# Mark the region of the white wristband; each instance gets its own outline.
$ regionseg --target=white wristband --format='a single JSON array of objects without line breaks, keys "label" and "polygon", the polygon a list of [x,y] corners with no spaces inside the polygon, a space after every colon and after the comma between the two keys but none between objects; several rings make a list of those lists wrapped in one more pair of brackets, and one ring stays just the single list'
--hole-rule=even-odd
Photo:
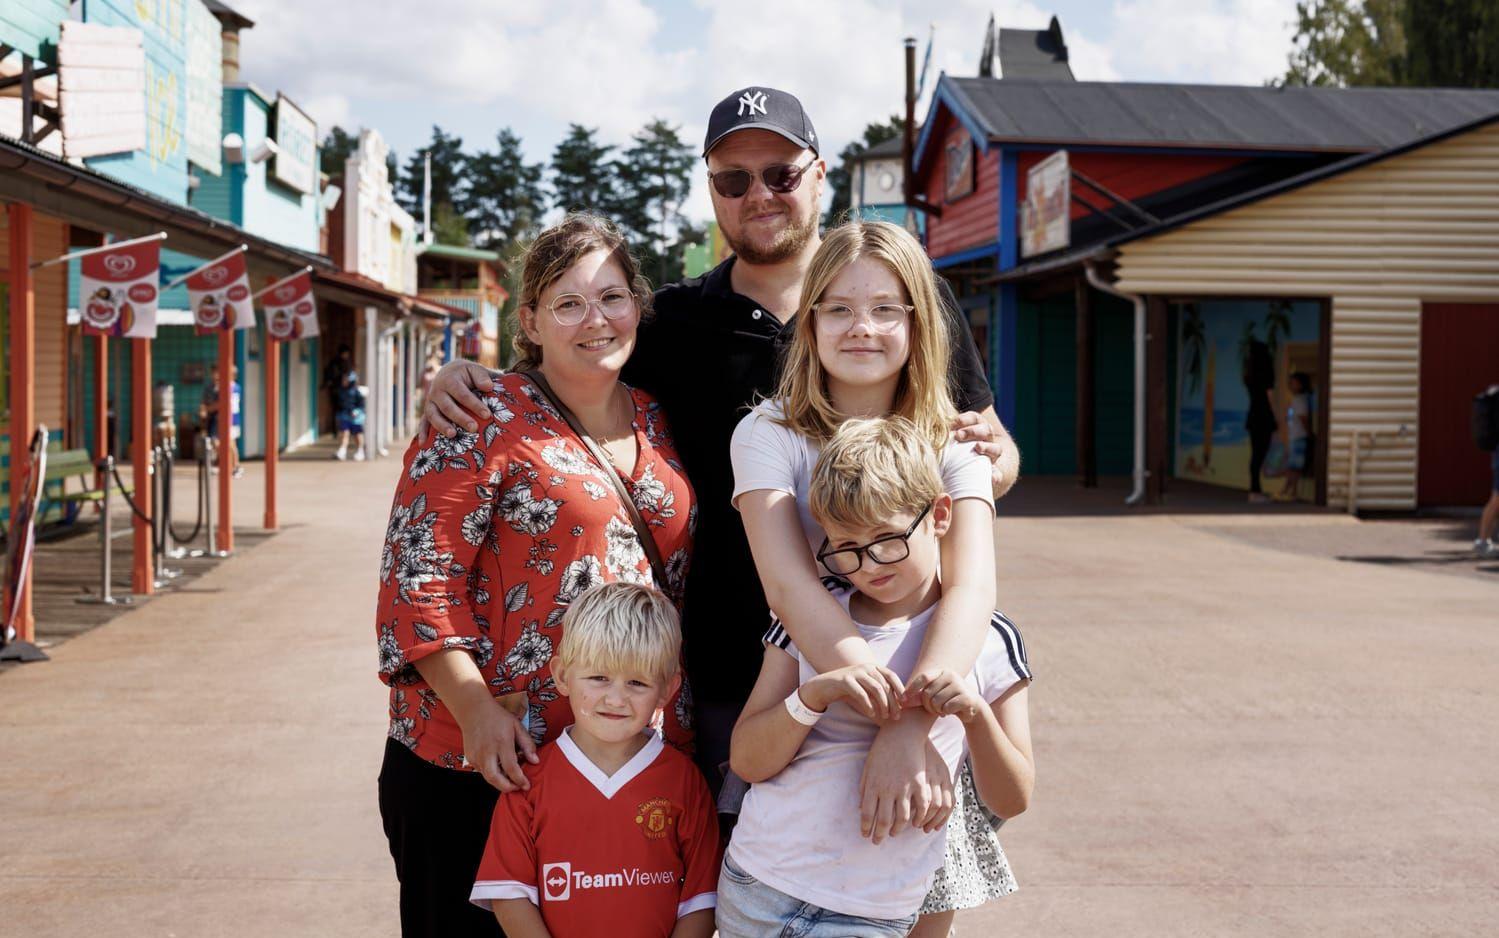
[{"label": "white wristband", "polygon": [[787,710],[791,717],[799,723],[809,727],[816,725],[825,713],[813,710],[804,703],[800,697],[799,690],[794,690],[784,701]]}]

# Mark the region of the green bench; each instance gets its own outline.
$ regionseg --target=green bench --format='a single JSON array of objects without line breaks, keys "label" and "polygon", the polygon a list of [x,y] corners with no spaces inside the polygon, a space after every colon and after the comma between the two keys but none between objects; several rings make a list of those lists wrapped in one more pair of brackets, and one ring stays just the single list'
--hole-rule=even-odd
[{"label": "green bench", "polygon": [[[37,521],[39,525],[51,523],[71,524],[75,521],[83,505],[102,502],[105,491],[94,487],[95,462],[87,449],[64,449],[60,440],[53,439],[48,442],[41,503]],[[10,465],[10,448],[8,436],[0,436],[0,516],[9,522]],[[76,490],[70,491],[68,481],[75,478],[83,480]],[[111,479],[106,481],[113,493],[119,493],[122,489]],[[126,494],[133,494],[133,487],[126,487]]]}]

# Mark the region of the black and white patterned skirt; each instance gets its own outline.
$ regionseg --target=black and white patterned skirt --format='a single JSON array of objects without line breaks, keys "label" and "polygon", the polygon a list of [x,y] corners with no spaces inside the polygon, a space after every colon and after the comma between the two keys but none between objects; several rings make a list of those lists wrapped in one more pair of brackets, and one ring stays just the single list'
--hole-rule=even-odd
[{"label": "black and white patterned skirt", "polygon": [[925,914],[973,908],[1015,892],[1018,887],[996,833],[1004,820],[989,811],[977,794],[970,761],[966,759],[955,785],[955,805],[947,826],[947,843],[945,865],[938,873],[920,911]]}]

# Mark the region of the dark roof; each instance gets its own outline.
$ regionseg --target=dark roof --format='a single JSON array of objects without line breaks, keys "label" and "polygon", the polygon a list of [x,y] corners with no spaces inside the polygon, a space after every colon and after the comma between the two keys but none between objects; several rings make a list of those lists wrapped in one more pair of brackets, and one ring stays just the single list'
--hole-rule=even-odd
[{"label": "dark roof", "polygon": [[1358,152],[1397,146],[1499,111],[1499,90],[1384,88],[1294,88],[962,78],[943,75],[939,88],[968,113],[991,142],[1232,149],[1305,152],[1324,151]]},{"label": "dark roof", "polygon": [[218,0],[205,0],[206,7],[225,25],[235,29],[244,29],[254,27],[254,22],[230,7],[229,5]]},{"label": "dark roof", "polygon": [[1048,29],[1035,31],[1003,28],[999,30],[999,57],[1002,80],[1025,79],[1075,80],[1068,62],[1068,51],[1062,36],[1059,20],[1053,15]]},{"label": "dark roof", "polygon": [[[902,155],[903,135],[897,136],[878,144],[863,151],[849,161],[854,162],[872,159],[893,158],[898,158]],[[920,129],[915,132],[919,135]]]}]

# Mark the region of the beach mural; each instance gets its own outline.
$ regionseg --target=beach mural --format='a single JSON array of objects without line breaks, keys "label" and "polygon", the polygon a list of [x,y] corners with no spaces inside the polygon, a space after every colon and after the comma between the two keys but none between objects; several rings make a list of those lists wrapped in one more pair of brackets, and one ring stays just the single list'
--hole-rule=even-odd
[{"label": "beach mural", "polygon": [[[1319,374],[1320,304],[1313,300],[1209,300],[1175,304],[1177,365],[1176,372],[1176,434],[1173,463],[1175,476],[1243,490],[1249,489],[1250,438],[1246,425],[1250,399],[1242,377],[1242,365],[1254,341],[1267,345],[1276,368],[1272,396],[1281,427],[1272,445],[1272,456],[1261,479],[1267,491],[1280,491],[1275,450],[1285,447],[1285,414],[1291,402],[1290,375],[1301,371],[1310,378],[1313,415],[1319,402],[1324,377]],[[1296,494],[1302,501],[1315,497],[1315,469],[1309,469]]]}]

